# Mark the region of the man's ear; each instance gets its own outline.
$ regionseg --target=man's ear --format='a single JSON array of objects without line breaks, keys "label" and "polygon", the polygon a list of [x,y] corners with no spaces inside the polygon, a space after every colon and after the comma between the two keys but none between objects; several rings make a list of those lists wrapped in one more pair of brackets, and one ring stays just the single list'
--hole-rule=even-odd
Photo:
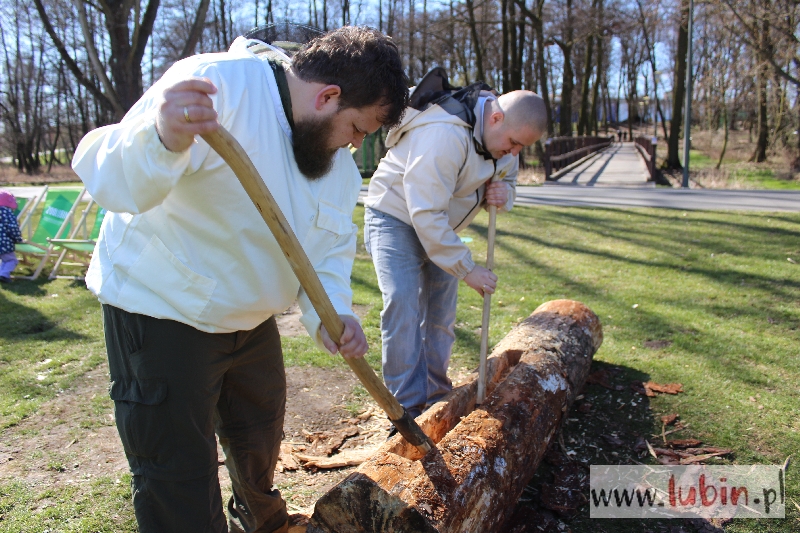
[{"label": "man's ear", "polygon": [[339,100],[341,93],[341,88],[337,85],[326,85],[317,92],[314,102],[314,106],[317,111],[336,110],[339,108]]},{"label": "man's ear", "polygon": [[505,116],[504,118],[504,113],[498,110],[491,113],[489,120],[491,125],[499,125],[503,123]]}]

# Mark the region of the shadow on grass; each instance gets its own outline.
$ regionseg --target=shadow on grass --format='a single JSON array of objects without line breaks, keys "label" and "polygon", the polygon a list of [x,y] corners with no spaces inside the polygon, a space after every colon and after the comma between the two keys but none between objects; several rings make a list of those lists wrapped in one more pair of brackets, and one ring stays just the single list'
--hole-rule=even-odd
[{"label": "shadow on grass", "polygon": [[[640,533],[645,531],[654,533],[689,532],[697,531],[695,521],[677,520],[591,519],[589,504],[589,465],[628,465],[657,464],[648,453],[644,440],[657,447],[662,438],[662,424],[658,415],[651,411],[649,398],[636,392],[631,383],[649,381],[649,375],[634,368],[593,361],[591,371],[594,376],[602,376],[603,384],[587,384],[570,409],[560,432],[555,433],[549,448],[534,476],[525,488],[511,519],[503,530],[509,533],[570,531],[574,533]],[[689,428],[668,436],[668,438],[688,438]]]},{"label": "shadow on grass", "polygon": [[12,293],[24,297],[44,297],[46,292],[39,283],[19,281],[13,283],[6,285],[0,291],[0,337],[9,340],[38,340],[42,341],[65,340],[77,340],[84,339],[84,336],[59,326],[59,323],[36,309],[10,300],[5,293]]}]

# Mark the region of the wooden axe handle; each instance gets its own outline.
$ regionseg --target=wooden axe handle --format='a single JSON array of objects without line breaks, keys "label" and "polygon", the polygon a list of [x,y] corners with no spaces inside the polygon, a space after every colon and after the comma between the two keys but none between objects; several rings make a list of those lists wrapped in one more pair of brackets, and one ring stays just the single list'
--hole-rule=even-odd
[{"label": "wooden axe handle", "polygon": [[[238,142],[227,130],[220,126],[218,130],[201,136],[223,158],[233,171],[274,236],[332,340],[338,344],[345,326],[335,310],[312,265],[289,224],[249,157]],[[425,454],[433,447],[431,441],[380,380],[363,357],[355,358],[344,358],[364,386],[404,437]]]},{"label": "wooden axe handle", "polygon": [[[479,361],[479,374],[477,386],[476,403],[476,407],[481,405],[485,401],[486,383],[486,371],[488,352],[489,323],[491,306],[491,294],[484,293],[481,333],[481,339]],[[487,240],[487,253],[486,268],[493,271],[494,265],[494,252],[496,229],[496,224],[497,206],[493,205],[489,205],[489,218]],[[505,176],[506,172],[502,172],[500,176],[493,176],[492,182],[502,180]]]}]

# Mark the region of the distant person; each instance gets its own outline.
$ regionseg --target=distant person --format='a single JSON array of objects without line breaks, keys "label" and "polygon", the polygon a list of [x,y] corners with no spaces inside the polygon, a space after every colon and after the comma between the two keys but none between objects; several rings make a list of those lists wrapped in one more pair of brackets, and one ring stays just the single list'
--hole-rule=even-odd
[{"label": "distant person", "polygon": [[514,201],[520,151],[538,140],[547,130],[546,108],[541,97],[530,91],[515,91],[496,97],[476,84],[408,111],[402,123],[388,133],[386,144],[389,150],[372,177],[365,201],[365,246],[374,263],[384,305],[381,315],[382,369],[387,387],[414,418],[453,388],[447,373],[454,338],[458,286],[460,279],[481,295],[494,293],[498,278],[492,271],[475,264],[469,249],[456,234],[466,228],[482,208],[492,204],[504,211],[510,210]]},{"label": "distant person", "polygon": [[15,244],[22,242],[21,232],[14,211],[17,207],[17,202],[15,197],[10,193],[6,191],[0,191],[0,283],[9,283],[12,281],[11,274],[18,264],[18,260],[15,254]]},{"label": "distant person", "polygon": [[622,133],[621,129],[617,129],[618,142],[622,143]]}]

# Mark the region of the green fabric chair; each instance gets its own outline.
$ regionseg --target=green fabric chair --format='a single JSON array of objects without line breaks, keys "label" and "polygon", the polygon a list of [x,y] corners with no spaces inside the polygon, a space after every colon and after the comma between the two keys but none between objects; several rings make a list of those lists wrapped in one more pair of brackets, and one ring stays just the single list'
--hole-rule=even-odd
[{"label": "green fabric chair", "polygon": [[[101,226],[107,210],[91,199],[68,239],[60,239],[56,238],[50,239],[50,243],[61,248],[61,252],[50,274],[48,279],[84,279],[83,274],[88,267],[90,259],[100,232]],[[59,275],[59,270],[65,267],[81,267],[81,275]],[[87,224],[94,207],[94,220],[91,229],[87,231]]]},{"label": "green fabric chair", "polygon": [[28,229],[29,238],[23,235],[23,243],[16,244],[15,251],[23,256],[23,263],[34,265],[34,273],[30,276],[24,276],[20,278],[33,280],[37,278],[55,250],[55,246],[49,240],[53,238],[58,238],[69,233],[75,210],[86,189],[56,189],[52,188],[47,191],[43,204],[41,214],[36,226],[31,235]]},{"label": "green fabric chair", "polygon": [[44,186],[39,193],[31,197],[23,196],[15,196],[19,205],[15,213],[23,238],[30,240],[32,237],[32,231],[30,223],[32,215],[42,201],[46,196],[50,186]]}]

